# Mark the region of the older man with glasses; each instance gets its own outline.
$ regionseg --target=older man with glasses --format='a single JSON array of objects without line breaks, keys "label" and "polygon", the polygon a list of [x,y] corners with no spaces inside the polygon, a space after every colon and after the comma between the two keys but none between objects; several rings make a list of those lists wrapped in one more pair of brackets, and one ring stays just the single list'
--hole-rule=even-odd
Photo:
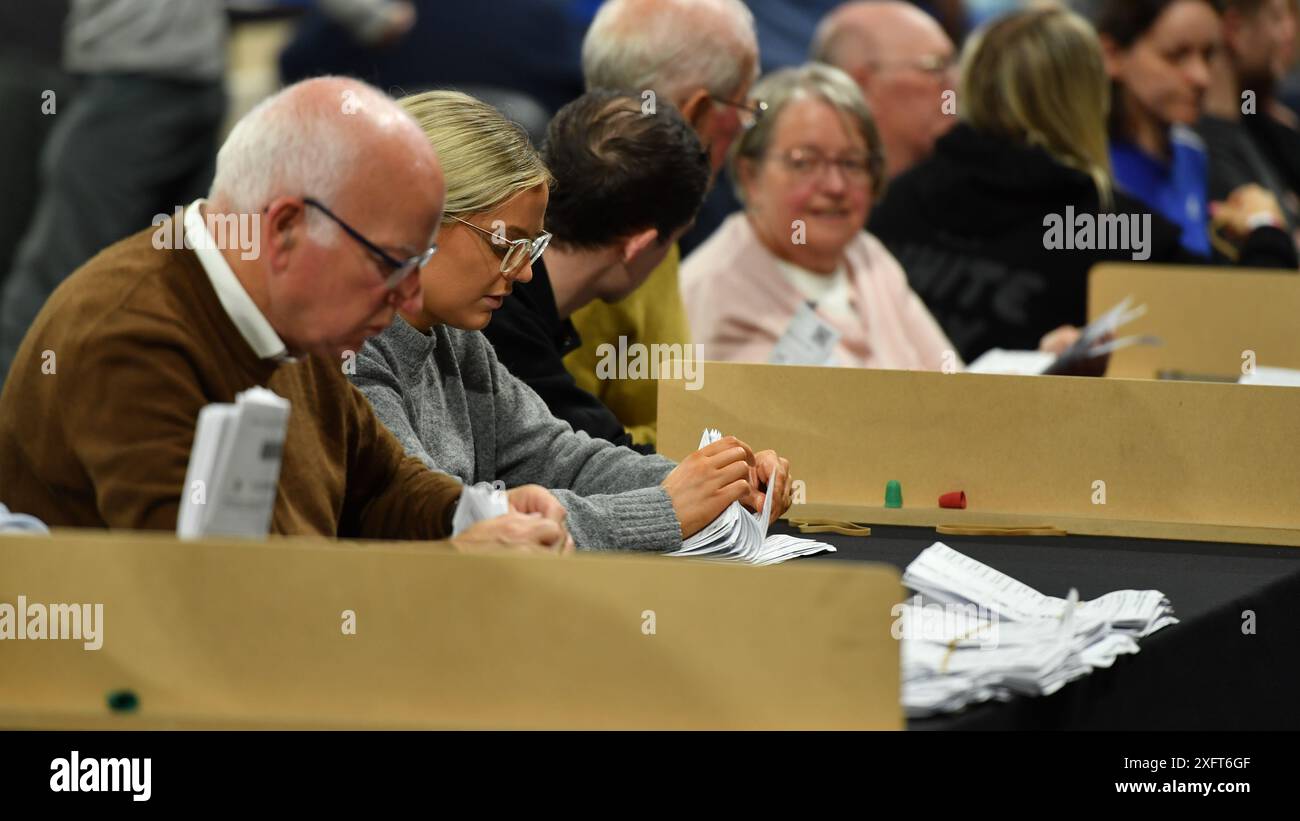
[{"label": "older man with glasses", "polygon": [[936,140],[956,123],[956,54],[952,40],[936,20],[914,4],[895,0],[857,0],[841,5],[825,17],[819,25],[813,41],[811,59],[840,68],[856,81],[874,114],[884,147],[886,180],[891,180],[932,154]]},{"label": "older man with glasses", "polygon": [[[697,134],[708,152],[713,176],[724,166],[729,146],[759,112],[746,98],[758,71],[758,48],[753,15],[741,0],[608,0],[599,10],[583,41],[582,59],[586,88],[631,91],[650,99],[671,101]],[[638,445],[654,446],[657,434],[657,382],[652,379],[605,379],[597,351],[601,344],[689,345],[690,330],[679,292],[680,251],[675,243],[665,258],[636,291],[617,303],[593,302],[576,311],[571,320],[586,344],[568,355],[564,363],[581,388],[597,397],[614,413]]]},{"label": "older man with glasses", "polygon": [[[176,523],[196,422],[203,408],[260,385],[289,400],[291,408],[271,528],[276,533],[432,540],[448,536],[461,485],[410,458],[343,374],[365,340],[386,328],[400,307],[420,301],[419,269],[434,254],[445,189],[438,159],[414,121],[383,94],[357,81],[325,77],[292,86],[255,108],[237,125],[221,150],[210,196],[184,210],[181,248],[170,225],[145,230],[108,248],[69,277],[48,301],[25,336],[0,397],[0,502],[57,526],[173,530]],[[512,514],[474,527],[465,537],[561,550],[567,545],[563,507],[538,486],[511,490]]]}]

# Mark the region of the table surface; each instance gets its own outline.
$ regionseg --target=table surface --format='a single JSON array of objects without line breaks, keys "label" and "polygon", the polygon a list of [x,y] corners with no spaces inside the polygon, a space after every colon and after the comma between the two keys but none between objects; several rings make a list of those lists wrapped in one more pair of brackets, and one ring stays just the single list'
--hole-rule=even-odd
[{"label": "table surface", "polygon": [[[1120,657],[1114,666],[1072,683],[1051,696],[977,705],[957,714],[907,722],[911,729],[1300,729],[1300,710],[1294,706],[1294,694],[1300,691],[1300,668],[1295,651],[1300,644],[1300,548],[1079,536],[978,537],[938,535],[932,528],[873,526],[869,538],[817,533],[808,537],[835,545],[837,552],[810,557],[801,561],[876,561],[902,568],[937,540],[1044,593],[1063,598],[1073,586],[1085,601],[1119,589],[1159,589],[1170,599],[1180,623],[1141,640],[1141,653]],[[1242,630],[1247,609],[1255,613],[1253,634]],[[782,522],[772,532],[798,533]]]}]

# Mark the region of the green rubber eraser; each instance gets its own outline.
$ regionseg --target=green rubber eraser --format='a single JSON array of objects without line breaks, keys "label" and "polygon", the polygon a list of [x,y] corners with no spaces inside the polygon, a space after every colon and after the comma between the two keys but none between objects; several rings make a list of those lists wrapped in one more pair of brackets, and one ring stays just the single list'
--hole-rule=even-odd
[{"label": "green rubber eraser", "polygon": [[887,483],[885,494],[885,508],[902,508],[903,504],[902,491],[900,481],[892,480]]}]

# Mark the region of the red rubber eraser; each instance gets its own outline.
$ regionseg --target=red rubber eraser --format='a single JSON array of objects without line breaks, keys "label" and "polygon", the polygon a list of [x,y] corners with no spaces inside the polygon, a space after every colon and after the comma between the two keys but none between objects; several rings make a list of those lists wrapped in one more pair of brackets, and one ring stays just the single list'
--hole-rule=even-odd
[{"label": "red rubber eraser", "polygon": [[962,491],[954,491],[942,495],[939,500],[939,507],[949,509],[966,509],[967,505],[966,494]]}]

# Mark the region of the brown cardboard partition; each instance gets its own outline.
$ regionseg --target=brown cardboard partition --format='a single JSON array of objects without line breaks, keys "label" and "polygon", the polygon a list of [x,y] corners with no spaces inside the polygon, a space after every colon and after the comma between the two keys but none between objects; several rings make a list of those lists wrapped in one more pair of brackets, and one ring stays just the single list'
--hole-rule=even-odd
[{"label": "brown cardboard partition", "polygon": [[[1269,544],[1300,545],[1300,389],[1200,382],[975,375],[705,362],[701,389],[688,391],[686,381],[660,380],[659,441],[664,454],[678,460],[695,448],[705,426],[736,435],[756,449],[774,449],[791,461],[791,474],[808,505],[793,507],[790,515],[882,524],[1059,527],[1071,533]],[[939,496],[960,489],[968,494],[967,510],[940,510]],[[883,509],[886,482],[901,482],[904,508]]]},{"label": "brown cardboard partition", "polygon": [[1090,321],[1130,295],[1136,304],[1146,304],[1148,313],[1120,329],[1120,335],[1153,334],[1163,339],[1162,347],[1138,346],[1117,351],[1111,358],[1106,375],[1146,379],[1166,376],[1236,380],[1241,375],[1246,351],[1253,351],[1256,365],[1300,369],[1300,275],[1295,272],[1217,267],[1189,267],[1130,264],[1102,264],[1091,269],[1089,279],[1088,313]]},{"label": "brown cardboard partition", "polygon": [[[360,728],[901,728],[898,643],[890,636],[891,608],[904,597],[895,569],[834,561],[756,568],[663,557],[588,555],[569,557],[459,554],[438,543],[340,543],[318,540],[180,542],[160,535],[58,531],[51,537],[0,537],[0,603],[54,612],[52,605],[102,604],[101,648],[70,639],[0,639],[0,728],[321,727]],[[135,696],[135,710],[110,711],[110,694]],[[346,635],[345,611],[353,611],[355,634]]]}]

